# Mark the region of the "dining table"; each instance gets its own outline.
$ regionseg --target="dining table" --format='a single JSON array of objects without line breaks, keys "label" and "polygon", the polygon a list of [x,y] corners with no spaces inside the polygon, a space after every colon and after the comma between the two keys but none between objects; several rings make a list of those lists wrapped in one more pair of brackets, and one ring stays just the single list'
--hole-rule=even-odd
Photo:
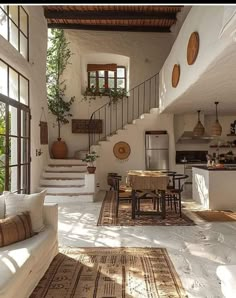
[{"label": "dining table", "polygon": [[[160,171],[154,171],[134,170],[130,170],[127,174],[127,179],[130,186],[132,190],[132,219],[135,219],[136,215],[160,215],[164,220],[166,216],[166,206],[165,195],[169,181],[169,177],[165,174]],[[157,210],[150,210],[146,211],[137,209],[137,200],[141,198],[148,196],[155,198],[160,199],[160,207],[162,208],[157,208]]]}]

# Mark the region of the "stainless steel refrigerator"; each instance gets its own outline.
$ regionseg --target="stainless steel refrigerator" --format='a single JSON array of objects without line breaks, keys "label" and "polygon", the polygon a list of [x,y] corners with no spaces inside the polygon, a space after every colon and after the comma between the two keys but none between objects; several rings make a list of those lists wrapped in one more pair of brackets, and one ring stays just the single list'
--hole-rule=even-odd
[{"label": "stainless steel refrigerator", "polygon": [[161,133],[150,131],[146,131],[145,134],[145,152],[146,166],[146,170],[169,170],[169,137],[167,133]]}]

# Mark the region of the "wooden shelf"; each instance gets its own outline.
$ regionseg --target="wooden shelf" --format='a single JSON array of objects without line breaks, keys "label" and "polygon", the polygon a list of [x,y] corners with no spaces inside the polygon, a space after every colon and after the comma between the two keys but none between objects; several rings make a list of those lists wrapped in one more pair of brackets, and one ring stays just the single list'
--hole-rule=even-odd
[{"label": "wooden shelf", "polygon": [[215,145],[211,145],[208,147],[213,148],[218,148],[216,147],[223,148],[230,148],[230,145],[223,145],[219,146]]}]

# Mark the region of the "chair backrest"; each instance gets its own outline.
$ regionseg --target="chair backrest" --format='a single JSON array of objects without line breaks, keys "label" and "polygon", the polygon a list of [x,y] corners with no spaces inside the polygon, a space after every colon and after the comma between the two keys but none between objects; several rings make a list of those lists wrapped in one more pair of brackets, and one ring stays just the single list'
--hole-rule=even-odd
[{"label": "chair backrest", "polygon": [[179,191],[181,191],[182,193],[185,182],[185,180],[189,177],[188,175],[180,174],[175,174],[174,177],[174,182],[175,180],[174,184],[176,185],[176,183],[177,183]]},{"label": "chair backrest", "polygon": [[165,174],[169,177],[170,177],[168,186],[172,187],[170,188],[175,188],[175,182],[174,177],[176,173],[176,171],[161,171],[161,173]]},{"label": "chair backrest", "polygon": [[107,184],[110,186],[114,189],[116,187],[117,181],[114,179],[116,178],[121,180],[122,178],[121,176],[116,173],[108,173],[107,178]]}]

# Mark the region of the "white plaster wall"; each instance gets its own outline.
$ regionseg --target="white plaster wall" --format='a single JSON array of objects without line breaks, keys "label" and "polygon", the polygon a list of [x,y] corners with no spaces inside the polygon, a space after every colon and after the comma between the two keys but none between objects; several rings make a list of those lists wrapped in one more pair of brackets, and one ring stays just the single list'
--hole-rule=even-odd
[{"label": "white plaster wall", "polygon": [[[179,98],[194,84],[197,82],[200,77],[208,67],[228,46],[234,42],[234,37],[236,17],[232,18],[229,28],[222,34],[222,28],[225,28],[225,10],[228,7],[220,6],[195,6],[192,7],[181,28],[169,55],[162,68],[160,74],[160,109],[163,110],[174,101]],[[192,32],[196,31],[199,33],[200,43],[198,57],[193,65],[188,65],[186,56],[188,40]],[[171,84],[172,72],[173,67],[175,63],[180,64],[180,79],[177,88],[173,88]],[[191,101],[191,97],[189,97],[189,101]]]},{"label": "white plaster wall", "polygon": [[[0,35],[0,57],[30,80],[30,105],[32,118],[31,123],[31,155],[32,159],[31,166],[31,192],[37,191],[38,184],[42,170],[47,163],[48,155],[48,145],[40,145],[40,130],[39,125],[41,110],[44,106],[46,116],[47,114],[46,83],[46,58],[47,36],[47,26],[42,7],[38,6],[24,6],[29,14],[30,42],[30,57],[29,62],[23,58],[23,56],[10,44]],[[35,155],[36,149],[41,149],[43,153],[40,157]]]},{"label": "white plaster wall", "polygon": [[[105,63],[104,54],[109,59],[108,63],[110,63],[110,57],[116,55],[117,63],[120,58],[125,59],[125,63],[129,66],[130,79],[129,84],[130,88],[134,87],[153,75],[160,70],[169,52],[174,41],[175,33],[144,33],[122,32],[82,31],[84,30],[65,30],[72,52],[71,63],[66,70],[65,75],[67,87],[67,93],[68,97],[75,95],[76,99],[71,110],[74,119],[89,119],[93,111],[109,100],[106,98],[98,99],[90,104],[81,101],[84,87],[87,77],[81,76],[84,73],[85,63],[89,63],[89,57],[93,57],[90,63],[94,63],[94,57],[99,57],[96,63]],[[62,127],[62,137],[68,145],[69,151],[69,156],[73,156],[76,150],[83,150],[88,148],[88,134],[71,134],[71,119],[70,123]],[[50,145],[57,137],[57,132],[56,127],[53,127],[54,117],[50,117]]]},{"label": "white plaster wall", "polygon": [[[175,166],[175,146],[173,128],[173,115],[169,114],[145,114],[144,119],[136,120],[136,123],[127,126],[127,130],[119,130],[117,135],[112,136],[109,141],[103,142],[102,141],[101,146],[96,146],[96,150],[100,156],[96,163],[97,169],[97,178],[101,189],[107,189],[107,184],[106,177],[109,172],[116,172],[122,175],[123,181],[124,183],[128,170],[136,169],[145,170],[145,130],[166,130],[169,135],[169,155],[170,169],[173,169]],[[116,158],[113,153],[113,148],[115,144],[120,141],[123,141],[128,143],[130,145],[131,151],[130,155],[127,159],[122,161]]]}]

